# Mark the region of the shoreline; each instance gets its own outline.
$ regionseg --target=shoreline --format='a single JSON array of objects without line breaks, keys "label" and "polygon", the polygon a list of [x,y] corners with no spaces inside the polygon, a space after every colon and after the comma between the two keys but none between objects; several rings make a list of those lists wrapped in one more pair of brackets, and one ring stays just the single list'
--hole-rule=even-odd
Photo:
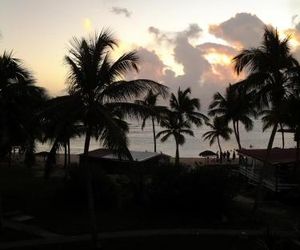
[{"label": "shoreline", "polygon": [[[187,165],[191,167],[196,167],[196,164],[202,166],[207,166],[211,165],[220,164],[220,163],[216,161],[216,158],[212,158],[206,159],[208,158],[194,157],[181,157],[180,159],[180,163]],[[56,156],[57,166],[63,166],[64,164],[64,154],[58,153]],[[78,164],[79,162],[79,154],[71,154],[70,156],[70,160],[71,164]],[[36,155],[36,162],[40,164],[44,164],[45,160],[45,157],[40,155]],[[233,160],[235,161],[231,160],[230,162],[226,161],[223,162],[223,165],[229,165],[227,164],[233,165],[238,163],[238,159]],[[171,162],[175,161],[175,157],[171,157]]]}]

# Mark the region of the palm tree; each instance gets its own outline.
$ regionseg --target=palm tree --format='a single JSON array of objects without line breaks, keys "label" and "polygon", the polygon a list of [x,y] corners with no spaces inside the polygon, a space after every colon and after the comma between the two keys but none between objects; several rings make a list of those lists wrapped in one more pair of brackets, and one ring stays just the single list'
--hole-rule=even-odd
[{"label": "palm tree", "polygon": [[83,164],[86,170],[87,188],[89,209],[92,228],[92,235],[94,246],[97,246],[97,241],[96,218],[95,214],[93,192],[91,180],[92,179],[90,167],[87,161],[91,137],[94,136],[102,142],[103,146],[109,148],[120,155],[125,155],[131,159],[132,158],[128,149],[128,142],[126,134],[128,130],[128,125],[123,121],[124,115],[134,116],[141,115],[141,110],[139,105],[127,102],[129,99],[138,97],[151,89],[155,92],[166,93],[166,88],[162,85],[150,80],[140,79],[129,81],[123,80],[126,73],[131,70],[138,71],[138,57],[135,52],[125,53],[114,62],[110,57],[110,52],[116,45],[115,39],[106,31],[87,39],[75,39],[71,44],[69,55],[64,58],[69,68],[68,85],[69,83],[69,94],[77,100],[76,109],[79,114],[85,130],[85,138],[83,158]]},{"label": "palm tree", "polygon": [[208,119],[206,116],[199,112],[200,108],[200,100],[197,98],[192,98],[190,97],[191,91],[190,87],[184,90],[183,91],[179,88],[177,92],[177,97],[172,92],[170,100],[170,106],[171,110],[177,112],[179,116],[178,116],[182,121],[186,120],[190,122],[198,127],[202,125],[203,121],[207,121]]},{"label": "palm tree", "polygon": [[[277,30],[271,27],[266,27],[263,40],[262,45],[257,48],[245,49],[233,59],[235,65],[234,66],[235,71],[239,74],[246,69],[249,74],[243,84],[250,90],[257,89],[257,96],[261,97],[259,98],[260,110],[267,106],[272,110],[279,110],[280,108],[287,99],[290,93],[291,88],[289,79],[290,77],[289,70],[299,65],[297,61],[290,52],[289,41],[289,37],[285,37],[282,41],[279,37]],[[260,177],[257,196],[254,208],[254,212],[256,210],[260,194],[262,189],[263,174],[269,158],[280,119],[277,119],[274,123],[268,144],[266,156],[263,167],[261,169]]]},{"label": "palm tree", "polygon": [[0,117],[1,115],[0,124],[0,144],[1,154],[10,154],[12,145],[18,145],[24,148],[28,156],[32,154],[30,153],[34,148],[34,142],[39,132],[39,127],[36,118],[36,114],[40,107],[47,97],[45,91],[41,88],[34,85],[35,81],[30,72],[22,65],[20,60],[13,57],[11,53],[4,52],[2,56],[0,56]]},{"label": "palm tree", "polygon": [[221,117],[228,122],[232,121],[233,129],[235,136],[239,149],[242,148],[240,140],[239,124],[242,123],[247,131],[250,131],[253,127],[253,120],[249,117],[254,116],[254,118],[256,114],[253,103],[254,97],[254,92],[246,92],[245,88],[240,87],[236,87],[230,84],[226,89],[225,96],[218,92],[214,95],[213,100],[209,107],[210,109],[208,114],[212,116],[217,115]]},{"label": "palm tree", "polygon": [[152,124],[153,136],[154,148],[154,152],[156,152],[156,140],[155,123],[155,119],[158,123],[160,121],[163,114],[166,113],[167,109],[165,106],[161,106],[157,105],[157,101],[160,94],[161,93],[154,93],[151,89],[147,94],[143,100],[137,100],[134,102],[142,106],[148,111],[143,118],[142,125],[142,129],[144,129],[145,125],[147,119],[151,119]]},{"label": "palm tree", "polygon": [[[222,155],[222,150],[220,142],[220,138],[224,139],[225,140],[229,140],[230,138],[230,134],[232,133],[232,129],[228,127],[226,120],[225,120],[221,117],[214,117],[212,125],[211,123],[207,123],[207,127],[208,125],[211,129],[211,130],[204,133],[202,137],[205,139],[203,140],[209,140],[210,146],[214,144],[217,139],[217,141],[220,153],[221,157]],[[219,158],[222,160],[222,157]]]},{"label": "palm tree", "polygon": [[179,119],[178,114],[177,112],[172,111],[168,112],[165,118],[161,122],[161,127],[165,128],[166,129],[161,131],[157,134],[157,138],[161,137],[161,142],[165,142],[167,140],[172,136],[174,137],[176,147],[175,160],[175,165],[178,166],[179,164],[179,146],[184,144],[185,143],[185,139],[184,135],[186,134],[187,135],[194,136],[194,135],[193,131],[189,128],[191,128],[190,122],[186,120]]},{"label": "palm tree", "polygon": [[[11,53],[4,52],[0,57],[0,146],[1,156],[9,155],[9,165],[11,161],[11,149],[13,145],[18,145],[25,149],[25,160],[28,165],[32,164],[32,159],[35,141],[40,129],[39,124],[36,123],[36,113],[46,98],[45,90],[34,85],[35,81],[30,72],[22,65],[20,60],[13,57]],[[0,205],[0,230],[3,225],[1,203]]]},{"label": "palm tree", "polygon": [[290,111],[289,103],[288,101],[283,103],[280,107],[278,107],[271,109],[266,109],[260,112],[258,116],[262,116],[263,127],[263,131],[264,131],[274,126],[277,122],[280,128],[281,129],[276,132],[281,131],[282,147],[283,149],[285,145],[284,134],[284,130],[285,132],[284,125],[285,121],[289,118],[286,117],[289,115]]},{"label": "palm tree", "polygon": [[43,142],[49,141],[53,144],[47,158],[45,168],[45,174],[44,176],[47,180],[50,176],[50,173],[52,169],[52,166],[55,161],[55,156],[57,151],[60,147],[64,147],[64,161],[65,177],[67,177],[67,169],[70,164],[70,139],[83,134],[83,126],[81,125],[77,110],[73,108],[76,106],[76,99],[69,95],[65,95],[51,99],[46,103],[44,107],[39,116],[40,116],[44,134],[43,138]]},{"label": "palm tree", "polygon": [[[289,40],[289,36],[282,40],[279,37],[278,31],[270,27],[265,27],[264,39],[261,46],[257,48],[243,50],[242,52],[233,59],[235,65],[233,66],[238,75],[245,69],[249,74],[246,80],[243,84],[249,89],[257,89],[257,94],[260,98],[260,108],[267,106],[271,109],[278,109],[284,102],[289,94],[289,69],[299,66],[297,60],[290,54]],[[268,149],[272,148],[275,135],[279,122],[279,121],[274,123],[268,145]]]}]

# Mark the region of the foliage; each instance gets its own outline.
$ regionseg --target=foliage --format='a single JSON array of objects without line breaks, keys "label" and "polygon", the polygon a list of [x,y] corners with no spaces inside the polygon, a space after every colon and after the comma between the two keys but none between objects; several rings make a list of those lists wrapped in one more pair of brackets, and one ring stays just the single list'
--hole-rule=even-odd
[{"label": "foliage", "polygon": [[207,123],[207,127],[208,125],[211,129],[212,130],[208,131],[205,133],[203,135],[204,140],[209,140],[210,145],[214,144],[216,140],[217,140],[220,152],[221,154],[222,152],[222,150],[220,144],[220,138],[223,138],[224,140],[228,140],[230,139],[230,135],[232,132],[232,131],[228,126],[226,122],[223,117],[215,117],[213,121],[213,124],[209,123]]},{"label": "foliage", "polygon": [[239,148],[241,148],[240,139],[239,127],[239,123],[242,123],[247,131],[250,131],[253,127],[253,121],[250,117],[256,117],[255,104],[255,92],[253,91],[248,92],[246,88],[241,86],[235,87],[237,86],[230,85],[226,88],[226,92],[224,96],[218,92],[214,95],[213,100],[209,107],[209,115],[213,116],[217,115],[226,121],[227,123],[231,121],[233,122],[233,126],[234,132]]},{"label": "foliage", "polygon": [[161,168],[161,172],[156,174],[148,188],[150,199],[150,204],[154,207],[171,211],[195,211],[204,212],[211,215],[220,215],[225,212],[228,204],[238,190],[238,181],[230,174],[230,170],[220,167],[208,168],[210,167],[199,167],[190,171],[179,167],[177,168],[166,166]]},{"label": "foliage", "polygon": [[13,57],[11,53],[4,52],[0,57],[0,127],[0,147],[2,155],[10,152],[12,146],[16,145],[22,147],[26,153],[27,162],[30,166],[32,159],[32,155],[35,148],[34,144],[36,139],[41,139],[41,128],[37,118],[37,114],[42,106],[47,97],[44,89],[34,85],[35,81],[31,73],[24,67],[19,59]]}]

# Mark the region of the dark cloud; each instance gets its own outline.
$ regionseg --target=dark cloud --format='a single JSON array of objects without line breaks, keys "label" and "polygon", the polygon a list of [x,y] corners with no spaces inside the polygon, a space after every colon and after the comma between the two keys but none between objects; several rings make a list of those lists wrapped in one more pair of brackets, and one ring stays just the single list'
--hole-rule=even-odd
[{"label": "dark cloud", "polygon": [[179,77],[183,84],[200,84],[203,73],[212,69],[209,63],[205,58],[203,53],[189,42],[189,38],[195,38],[199,37],[201,30],[198,25],[190,25],[188,29],[182,32],[179,32],[175,40],[174,54],[174,58],[176,62],[182,65],[183,67],[184,74]]},{"label": "dark cloud", "polygon": [[119,15],[125,15],[125,17],[129,18],[129,16],[130,18],[132,13],[126,8],[116,7],[112,7],[111,12],[116,14]]},{"label": "dark cloud", "polygon": [[168,35],[163,32],[161,32],[158,28],[151,26],[148,29],[148,31],[149,33],[154,35],[156,42],[160,44],[165,41],[171,43],[172,41],[172,40]]},{"label": "dark cloud", "polygon": [[264,30],[265,24],[255,15],[247,13],[238,13],[233,17],[226,21],[218,25],[210,25],[209,32],[217,37],[222,39],[237,46],[241,46],[246,48],[256,46],[260,43]]},{"label": "dark cloud", "polygon": [[139,72],[137,73],[126,74],[128,78],[144,78],[151,79],[158,82],[161,82],[164,77],[164,70],[166,66],[155,52],[142,47],[139,47],[136,51],[140,59],[139,66]]}]

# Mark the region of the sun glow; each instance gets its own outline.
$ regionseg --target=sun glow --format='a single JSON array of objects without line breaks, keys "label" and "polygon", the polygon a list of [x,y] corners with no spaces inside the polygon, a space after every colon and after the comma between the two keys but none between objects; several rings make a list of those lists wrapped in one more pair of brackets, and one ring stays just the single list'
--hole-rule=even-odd
[{"label": "sun glow", "polygon": [[211,52],[209,53],[204,55],[204,56],[208,61],[211,64],[216,64],[227,65],[231,64],[232,58],[228,55],[223,53]]},{"label": "sun glow", "polygon": [[279,30],[279,35],[281,39],[283,39],[288,36],[289,38],[289,43],[293,49],[294,48],[295,48],[299,46],[300,44],[300,35],[296,33],[296,31],[292,29],[288,29],[290,30],[280,31]]},{"label": "sun glow", "polygon": [[88,32],[92,31],[93,27],[92,22],[89,18],[84,18],[83,21],[83,25],[84,29]]}]

